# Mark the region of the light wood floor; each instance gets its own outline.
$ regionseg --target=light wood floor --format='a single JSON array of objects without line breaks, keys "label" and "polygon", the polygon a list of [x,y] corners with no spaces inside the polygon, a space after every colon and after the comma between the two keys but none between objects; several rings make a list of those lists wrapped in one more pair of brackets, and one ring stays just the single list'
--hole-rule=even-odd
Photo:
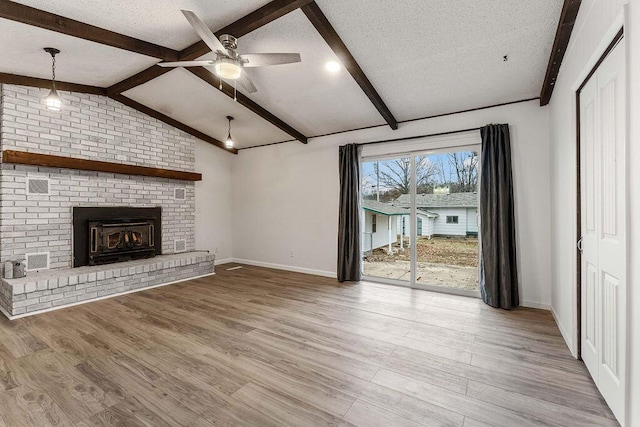
[{"label": "light wood floor", "polygon": [[549,312],[525,309],[512,312],[490,309],[478,300],[368,283],[338,285],[335,280],[246,266],[232,272],[219,265],[216,276],[136,293],[10,322],[0,319],[0,426],[52,425],[180,425],[205,426],[220,425],[291,426],[348,425],[373,426],[479,426],[617,425],[582,364],[571,357]]}]

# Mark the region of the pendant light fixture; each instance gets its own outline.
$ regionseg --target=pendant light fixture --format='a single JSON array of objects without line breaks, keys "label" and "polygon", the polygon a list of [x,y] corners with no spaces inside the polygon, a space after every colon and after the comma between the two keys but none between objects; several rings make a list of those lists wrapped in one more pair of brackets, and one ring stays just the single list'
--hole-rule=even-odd
[{"label": "pendant light fixture", "polygon": [[227,116],[228,124],[228,135],[226,140],[225,143],[226,148],[233,148],[234,146],[234,142],[231,136],[231,121],[235,119],[231,116]]},{"label": "pendant light fixture", "polygon": [[58,94],[56,90],[55,81],[55,55],[61,52],[59,49],[48,47],[43,49],[50,54],[52,58],[52,88],[50,92],[45,99],[45,105],[47,110],[54,111],[61,111],[62,101]]}]

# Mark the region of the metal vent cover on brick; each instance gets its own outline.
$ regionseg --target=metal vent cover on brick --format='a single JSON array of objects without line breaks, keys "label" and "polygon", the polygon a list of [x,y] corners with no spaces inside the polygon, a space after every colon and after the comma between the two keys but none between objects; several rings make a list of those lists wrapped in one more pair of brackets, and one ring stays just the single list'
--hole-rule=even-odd
[{"label": "metal vent cover on brick", "polygon": [[185,200],[186,198],[186,189],[184,188],[175,188],[174,191],[174,199],[177,200]]},{"label": "metal vent cover on brick", "polygon": [[49,195],[49,179],[45,178],[33,178],[29,177],[27,180],[27,194],[32,195]]},{"label": "metal vent cover on brick", "polygon": [[186,240],[184,239],[174,240],[174,253],[186,252]]},{"label": "metal vent cover on brick", "polygon": [[49,269],[49,260],[50,252],[43,252],[41,253],[37,253],[25,254],[26,262],[26,271],[42,270]]}]

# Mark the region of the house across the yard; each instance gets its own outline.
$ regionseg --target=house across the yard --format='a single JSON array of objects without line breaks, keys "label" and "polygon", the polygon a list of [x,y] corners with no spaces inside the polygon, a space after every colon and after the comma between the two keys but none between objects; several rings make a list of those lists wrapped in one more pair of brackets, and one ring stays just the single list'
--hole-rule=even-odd
[{"label": "house across the yard", "polygon": [[[417,221],[417,235],[425,237],[439,236],[452,237],[478,236],[478,195],[474,191],[464,193],[436,194],[422,194],[416,195]],[[362,200],[364,214],[363,251],[369,251],[387,246],[390,253],[392,244],[399,242],[401,249],[404,245],[404,236],[409,236],[408,226],[410,219],[410,195],[406,194],[389,203],[372,200]]]},{"label": "house across the yard", "polygon": [[408,217],[409,209],[404,207],[395,206],[389,203],[385,203],[374,200],[362,200],[362,207],[364,212],[363,249],[366,252],[378,248],[387,246],[390,253],[392,251],[391,245],[398,241],[398,235],[400,232],[400,244],[403,245],[403,238],[406,234],[402,227],[403,222],[401,218]]},{"label": "house across the yard", "polygon": [[[478,236],[478,194],[474,192],[465,192],[463,193],[431,194],[416,194],[417,222],[417,236]],[[400,196],[392,202],[395,206],[408,209],[410,205],[409,194]],[[409,219],[403,217],[398,219],[399,227],[405,227]]]}]

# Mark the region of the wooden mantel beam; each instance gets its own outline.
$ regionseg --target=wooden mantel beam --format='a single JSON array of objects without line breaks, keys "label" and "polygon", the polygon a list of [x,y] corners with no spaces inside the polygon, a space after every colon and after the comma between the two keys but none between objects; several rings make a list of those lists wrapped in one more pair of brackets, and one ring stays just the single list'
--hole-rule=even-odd
[{"label": "wooden mantel beam", "polygon": [[80,170],[111,173],[156,177],[180,180],[193,181],[198,181],[202,180],[202,174],[199,173],[157,168],[133,165],[77,158],[28,152],[5,150],[2,153],[2,162],[5,163],[37,166]]},{"label": "wooden mantel beam", "polygon": [[569,43],[572,32],[581,3],[581,0],[565,0],[563,6],[554,41],[548,64],[544,81],[540,96],[540,105],[544,106],[549,103],[555,86],[556,81],[565,53]]},{"label": "wooden mantel beam", "polygon": [[6,19],[38,27],[75,37],[110,46],[136,53],[169,61],[177,61],[180,55],[178,51],[101,28],[55,14],[7,0],[0,0],[0,18]]},{"label": "wooden mantel beam", "polygon": [[361,88],[391,128],[396,130],[399,124],[361,68],[318,5],[313,1],[301,7],[301,9],[316,29],[335,53],[341,62]]}]

